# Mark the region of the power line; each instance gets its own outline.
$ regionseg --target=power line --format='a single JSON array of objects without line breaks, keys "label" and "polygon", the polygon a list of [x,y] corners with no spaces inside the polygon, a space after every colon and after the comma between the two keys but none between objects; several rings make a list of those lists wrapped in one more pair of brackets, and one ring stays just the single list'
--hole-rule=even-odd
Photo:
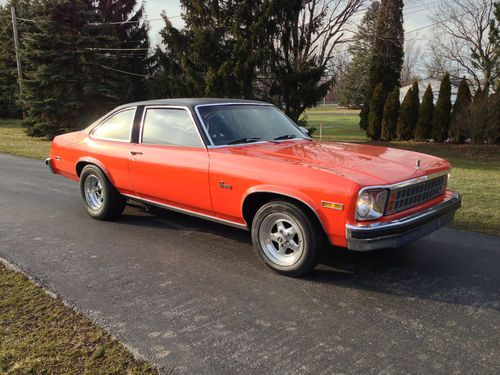
[{"label": "power line", "polygon": [[151,78],[147,75],[144,75],[136,73],[124,71],[122,70],[113,68],[105,65],[99,64],[98,65],[106,69],[124,74],[130,75],[137,76],[145,78]]},{"label": "power line", "polygon": [[0,33],[0,36],[2,36],[9,28],[11,24],[11,21],[9,21],[5,27]]},{"label": "power line", "polygon": [[90,50],[107,51],[149,51],[149,48],[83,48],[86,50]]},{"label": "power line", "polygon": [[[107,25],[120,25],[134,23],[149,22],[160,21],[164,19],[162,18],[155,18],[151,19],[146,19],[134,21],[127,21],[107,22],[96,22],[90,23],[88,24],[94,26]],[[181,15],[178,15],[174,16],[167,16],[168,19],[172,19],[181,17]]]},{"label": "power line", "polygon": [[18,17],[14,17],[18,20],[28,22],[36,23],[37,21],[35,20]]}]

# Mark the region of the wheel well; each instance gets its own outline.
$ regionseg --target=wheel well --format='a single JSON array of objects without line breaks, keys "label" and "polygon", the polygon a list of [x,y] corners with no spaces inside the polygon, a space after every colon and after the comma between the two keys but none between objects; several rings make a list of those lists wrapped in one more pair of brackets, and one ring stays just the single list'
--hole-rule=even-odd
[{"label": "wheel well", "polygon": [[316,212],[308,205],[298,199],[276,193],[262,192],[257,192],[251,194],[245,198],[242,209],[243,218],[250,229],[256,213],[263,205],[272,200],[280,200],[294,204],[303,210],[318,226],[324,232],[324,228]]},{"label": "wheel well", "polygon": [[80,177],[81,173],[83,169],[86,165],[93,164],[93,163],[85,161],[81,161],[76,164],[76,172],[78,177]]},{"label": "wheel well", "polygon": [[106,176],[109,180],[109,177],[105,171],[98,165],[97,164],[90,161],[81,161],[76,164],[76,173],[79,178],[83,170],[87,165],[91,165],[94,166],[102,171]]}]

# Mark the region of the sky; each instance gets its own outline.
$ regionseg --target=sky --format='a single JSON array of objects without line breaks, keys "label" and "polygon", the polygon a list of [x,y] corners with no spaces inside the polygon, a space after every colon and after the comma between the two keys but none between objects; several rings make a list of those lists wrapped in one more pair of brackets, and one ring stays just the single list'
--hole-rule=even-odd
[{"label": "sky", "polygon": [[[406,0],[404,11],[404,23],[405,31],[410,31],[433,23],[428,17],[432,12],[434,7],[440,0]],[[181,15],[180,0],[146,0],[146,12],[149,19],[159,18],[163,9],[169,17]],[[151,21],[151,29],[150,36],[153,44],[157,44],[160,40],[158,34],[162,27],[164,21]],[[407,34],[407,38],[425,39],[432,29],[432,27],[419,32]],[[181,18],[175,18],[171,20],[174,26],[179,27],[183,25]],[[362,11],[356,18],[357,20],[362,18]],[[368,5],[371,1],[368,0],[364,2]]]},{"label": "sky", "polygon": [[[163,20],[153,20],[159,18],[164,10],[168,16],[173,17],[181,15],[180,0],[145,0],[146,7],[147,18],[152,20],[149,25],[151,25],[150,36],[153,45],[160,42],[159,32],[163,24]],[[432,22],[429,17],[439,0],[406,0],[404,11],[404,25],[406,32],[431,24]],[[433,28],[428,28],[416,33],[410,33],[406,35],[406,39],[416,38],[421,42],[427,38]],[[181,17],[171,19],[174,26],[178,27],[182,27],[183,23]],[[360,20],[362,16],[361,12],[353,21]],[[0,0],[0,4],[5,4],[6,0]],[[371,0],[366,0],[364,4],[369,4]]]}]

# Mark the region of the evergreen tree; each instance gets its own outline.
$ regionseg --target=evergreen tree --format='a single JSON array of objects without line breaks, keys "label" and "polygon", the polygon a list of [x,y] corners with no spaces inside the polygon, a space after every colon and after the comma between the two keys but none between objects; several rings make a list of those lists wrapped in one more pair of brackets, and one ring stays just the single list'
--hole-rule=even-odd
[{"label": "evergreen tree", "polygon": [[500,92],[497,92],[489,96],[488,101],[488,141],[495,144],[500,144]]},{"label": "evergreen tree", "polygon": [[[377,85],[382,82],[386,92],[392,91],[395,87],[400,85],[400,77],[403,61],[404,52],[403,48],[404,42],[403,17],[403,0],[382,0],[381,2],[373,50],[371,57],[370,67],[368,79],[368,93],[372,92]],[[367,97],[366,103],[369,103],[371,98]],[[363,119],[359,123],[364,123]],[[366,112],[363,112],[364,117]]]},{"label": "evergreen tree", "polygon": [[450,74],[446,73],[441,81],[438,99],[436,103],[435,111],[433,119],[433,130],[432,135],[435,141],[440,142],[445,141],[448,137],[448,133],[450,124],[451,114],[451,85],[449,75]]},{"label": "evergreen tree", "polygon": [[[179,96],[187,92],[194,96],[231,97],[242,97],[253,98],[252,86],[255,75],[255,58],[261,54],[261,49],[255,45],[255,39],[262,33],[253,23],[259,24],[261,30],[268,25],[256,22],[263,14],[262,1],[251,2],[246,0],[237,4],[232,2],[221,2],[217,0],[181,0],[185,25],[182,30],[174,27],[164,14],[165,26],[161,32],[163,48],[157,48],[155,54],[155,81],[152,85],[158,90],[163,85],[166,96]],[[237,18],[247,27],[254,27],[246,32],[241,31],[238,35],[232,32],[238,23],[233,21]],[[180,80],[182,84],[173,84],[171,80]],[[246,14],[248,19],[242,20]],[[251,35],[251,29],[256,33]]]},{"label": "evergreen tree", "polygon": [[[11,1],[7,1],[5,5],[0,5],[0,49],[3,51],[0,54],[0,117],[4,116],[9,117],[17,117],[21,116],[21,110],[19,100],[19,86],[17,68],[15,53],[13,42],[13,33],[11,21],[11,11],[10,7],[15,3]],[[31,17],[29,10],[32,0],[15,0],[17,16],[23,18],[30,19]],[[18,30],[21,35],[32,26],[27,22],[18,22]],[[30,65],[23,67],[26,69]]]},{"label": "evergreen tree", "polygon": [[415,135],[415,139],[418,141],[425,141],[431,138],[432,134],[432,120],[434,112],[433,93],[431,85],[429,84],[425,92],[421,103],[419,108],[418,119],[416,126]]},{"label": "evergreen tree", "polygon": [[405,97],[401,106],[400,115],[398,119],[397,126],[397,135],[399,140],[410,140],[414,137],[415,133],[415,129],[418,118],[419,102],[419,91],[418,84],[415,80],[413,84],[405,96]]},{"label": "evergreen tree", "polygon": [[350,106],[361,107],[365,100],[372,93],[367,93],[368,81],[368,77],[376,27],[380,4],[378,1],[373,1],[365,13],[359,25],[358,24],[353,43],[348,47],[348,51],[351,56],[351,60],[347,66],[342,78],[342,84],[339,88],[339,101],[342,106]]},{"label": "evergreen tree", "polygon": [[384,108],[381,137],[382,140],[390,141],[396,138],[396,130],[397,122],[399,114],[400,106],[400,100],[399,102],[400,92],[399,87],[395,87],[393,91],[388,95]]},{"label": "evergreen tree", "polygon": [[97,15],[96,19],[99,24],[95,31],[107,36],[107,44],[110,48],[121,49],[116,51],[109,51],[104,53],[97,51],[96,55],[105,57],[105,66],[132,74],[121,73],[110,71],[115,77],[121,102],[129,102],[139,100],[143,100],[149,96],[148,88],[144,77],[149,73],[151,62],[148,56],[150,46],[148,34],[149,24],[144,21],[144,3],[137,0],[86,0],[91,7],[95,9]]},{"label": "evergreen tree", "polygon": [[387,95],[385,91],[382,83],[380,83],[375,89],[370,103],[369,122],[367,134],[372,140],[376,140],[380,139],[381,132],[381,128],[382,120],[384,112],[384,104],[386,100]]},{"label": "evergreen tree", "polygon": [[455,102],[452,108],[452,112],[450,124],[450,136],[454,142],[459,143],[464,143],[466,139],[469,135],[467,131],[467,127],[463,123],[463,119],[464,112],[468,110],[472,100],[471,92],[466,79],[464,77],[460,83],[457,94]]},{"label": "evergreen tree", "polygon": [[362,104],[359,116],[360,116],[359,125],[360,129],[362,129],[367,130],[368,128],[369,121],[368,121],[370,109],[368,104],[366,102]]},{"label": "evergreen tree", "polygon": [[26,70],[22,98],[23,106],[27,113],[26,125],[28,134],[32,136],[46,136],[51,137],[69,130],[77,129],[116,103],[116,93],[108,71],[102,68],[102,60],[95,56],[92,49],[103,45],[100,40],[101,36],[92,25],[95,20],[95,10],[82,0],[40,0],[32,6],[32,30],[23,33],[23,47]]}]

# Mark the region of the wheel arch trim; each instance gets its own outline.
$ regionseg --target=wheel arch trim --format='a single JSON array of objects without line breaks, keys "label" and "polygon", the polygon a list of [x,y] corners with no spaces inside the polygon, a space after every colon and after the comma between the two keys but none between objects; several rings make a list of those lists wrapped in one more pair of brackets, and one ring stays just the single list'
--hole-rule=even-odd
[{"label": "wheel arch trim", "polygon": [[[82,157],[76,162],[75,167],[75,171],[78,177],[80,177],[81,172],[85,166],[86,165],[91,164],[92,164],[96,166],[101,169],[106,176],[111,182],[113,184],[115,183],[114,182],[109,173],[109,172],[102,162],[95,158],[91,157]],[[82,165],[80,164],[84,164],[84,165],[79,171],[79,165]]]},{"label": "wheel arch trim", "polygon": [[[303,204],[309,208],[314,214],[321,226],[326,236],[329,237],[325,225],[325,221],[318,206],[305,194],[300,192],[293,189],[287,189],[282,187],[278,187],[266,185],[256,186],[249,189],[247,191],[244,195],[241,202],[241,212],[242,218],[246,221],[244,217],[244,206],[247,199],[253,195],[261,193],[274,194],[274,195],[292,199],[297,201]],[[247,222],[246,224],[250,229],[251,227]]]}]

